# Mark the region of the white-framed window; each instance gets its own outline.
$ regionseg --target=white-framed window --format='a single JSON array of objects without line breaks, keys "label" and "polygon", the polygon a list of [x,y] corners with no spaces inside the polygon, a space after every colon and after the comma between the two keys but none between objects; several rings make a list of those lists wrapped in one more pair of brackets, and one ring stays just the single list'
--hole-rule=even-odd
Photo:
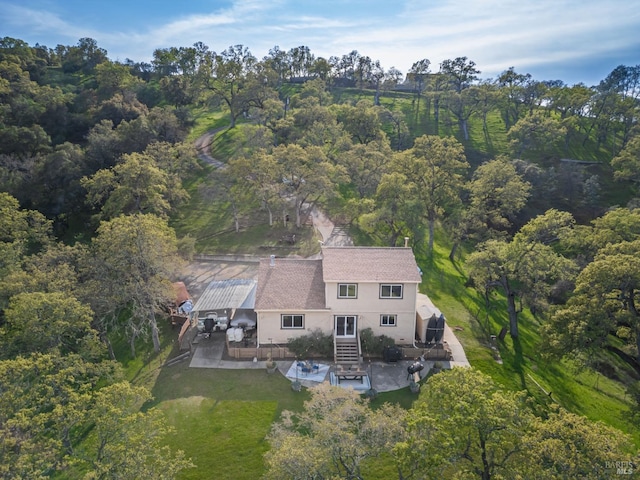
[{"label": "white-framed window", "polygon": [[300,329],[304,328],[304,315],[296,314],[295,315],[291,314],[281,314],[281,329]]},{"label": "white-framed window", "polygon": [[400,299],[403,298],[403,284],[380,284],[380,298],[396,298]]},{"label": "white-framed window", "polygon": [[382,314],[380,317],[380,325],[383,326],[396,326],[397,324],[397,315],[395,314]]},{"label": "white-framed window", "polygon": [[357,284],[350,284],[345,283],[341,284],[338,284],[338,298],[357,298]]}]

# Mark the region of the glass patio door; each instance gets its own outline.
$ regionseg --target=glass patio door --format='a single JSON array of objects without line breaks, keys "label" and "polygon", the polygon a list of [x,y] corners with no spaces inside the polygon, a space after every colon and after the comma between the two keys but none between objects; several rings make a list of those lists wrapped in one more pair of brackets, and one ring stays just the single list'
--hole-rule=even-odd
[{"label": "glass patio door", "polygon": [[356,330],[357,316],[335,316],[335,333],[336,337],[354,338],[356,335]]}]

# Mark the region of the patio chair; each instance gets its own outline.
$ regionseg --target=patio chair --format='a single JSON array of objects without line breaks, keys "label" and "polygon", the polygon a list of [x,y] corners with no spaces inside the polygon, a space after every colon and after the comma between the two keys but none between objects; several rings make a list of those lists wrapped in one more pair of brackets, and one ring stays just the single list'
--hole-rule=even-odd
[{"label": "patio chair", "polygon": [[312,372],[312,366],[311,366],[306,362],[298,362],[296,367],[300,368],[301,373],[306,376],[307,375]]}]

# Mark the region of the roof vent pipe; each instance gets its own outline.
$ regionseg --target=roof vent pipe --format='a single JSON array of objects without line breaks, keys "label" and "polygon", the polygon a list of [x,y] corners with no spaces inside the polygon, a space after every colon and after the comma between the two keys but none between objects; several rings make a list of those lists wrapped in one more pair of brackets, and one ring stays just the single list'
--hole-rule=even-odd
[{"label": "roof vent pipe", "polygon": [[409,237],[404,237],[404,246],[406,249],[409,245]]},{"label": "roof vent pipe", "polygon": [[275,257],[276,259],[275,255],[270,255],[270,266],[273,267],[275,266]]}]

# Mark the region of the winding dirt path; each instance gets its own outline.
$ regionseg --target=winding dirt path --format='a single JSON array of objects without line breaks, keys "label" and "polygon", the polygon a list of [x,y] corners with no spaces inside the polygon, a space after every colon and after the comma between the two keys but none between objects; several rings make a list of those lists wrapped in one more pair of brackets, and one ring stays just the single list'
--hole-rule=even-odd
[{"label": "winding dirt path", "polygon": [[198,138],[194,143],[196,149],[198,154],[198,158],[216,168],[224,168],[226,164],[210,156],[210,146],[216,134],[228,128],[226,127],[221,127],[216,129],[210,130]]},{"label": "winding dirt path", "polygon": [[[314,207],[311,213],[312,222],[314,227],[318,230],[322,237],[324,246],[353,246],[353,241],[345,230],[340,227],[336,227],[332,221],[321,211]],[[222,127],[210,130],[198,138],[194,143],[199,159],[208,164],[221,169],[226,167],[225,163],[212,157],[210,153],[210,148],[213,140],[216,134],[227,129],[229,127]]]}]

